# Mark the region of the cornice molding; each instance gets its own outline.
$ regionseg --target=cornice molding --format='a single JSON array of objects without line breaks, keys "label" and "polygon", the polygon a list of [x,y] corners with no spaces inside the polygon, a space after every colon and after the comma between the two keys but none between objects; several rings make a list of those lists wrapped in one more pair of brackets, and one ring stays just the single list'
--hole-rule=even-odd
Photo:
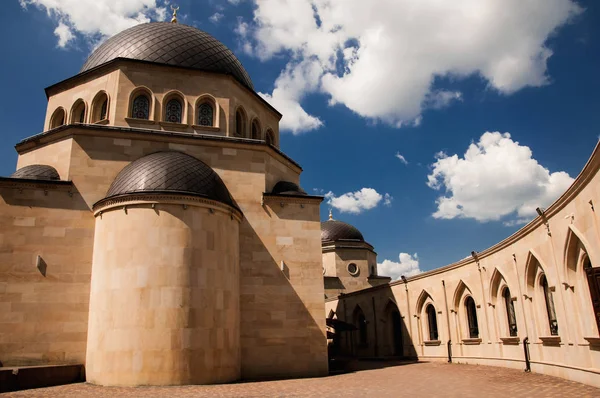
[{"label": "cornice molding", "polygon": [[70,181],[62,181],[40,180],[27,179],[4,177],[0,177],[0,187],[4,188],[25,189],[35,189],[71,192],[74,191],[74,184]]},{"label": "cornice molding", "polygon": [[206,208],[213,211],[219,211],[223,213],[229,214],[240,222],[244,219],[241,211],[220,202],[204,198],[189,195],[158,193],[139,193],[135,194],[129,194],[116,197],[102,199],[94,204],[92,208],[95,218],[105,212],[110,211],[120,210],[124,208],[155,208],[160,205],[176,205],[200,207]]},{"label": "cornice molding", "polygon": [[320,196],[300,195],[281,195],[277,194],[263,193],[263,197],[262,199],[264,204],[280,203],[291,204],[303,204],[307,203],[312,204],[319,204],[323,201],[324,197]]}]

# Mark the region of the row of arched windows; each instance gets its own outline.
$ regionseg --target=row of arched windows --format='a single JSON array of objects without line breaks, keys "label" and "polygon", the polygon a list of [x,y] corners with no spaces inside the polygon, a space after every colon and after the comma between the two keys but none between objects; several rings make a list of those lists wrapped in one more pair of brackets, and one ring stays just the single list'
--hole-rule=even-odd
[{"label": "row of arched windows", "polygon": [[[87,106],[84,100],[80,99],[74,102],[68,118],[64,108],[60,107],[52,114],[49,125],[50,130],[68,123],[96,123],[104,121],[108,118],[109,98],[106,92],[100,91],[92,102],[92,109],[89,117]],[[248,130],[248,116],[241,106],[236,109],[234,133],[237,137],[266,141],[270,145],[277,146],[275,133],[269,127],[263,132],[260,121],[256,118],[252,119]],[[154,97],[151,91],[144,87],[139,87],[131,92],[128,117],[140,120],[154,120]],[[187,118],[185,101],[183,95],[177,92],[171,92],[164,96],[162,115],[162,121],[171,123],[184,124]],[[198,98],[195,107],[194,124],[205,127],[217,127],[218,117],[217,104],[211,96],[205,95]]]},{"label": "row of arched windows", "polygon": [[[88,118],[88,111],[86,103],[83,99],[79,99],[73,103],[68,119],[65,109],[62,107],[57,108],[53,113],[50,119],[49,125],[49,129],[53,129],[62,126],[68,122],[72,124],[79,123],[85,123]],[[109,98],[105,91],[100,91],[95,97],[92,102],[91,112],[89,118],[89,123],[96,123],[105,121],[108,117],[109,102]]]},{"label": "row of arched windows", "polygon": [[[133,119],[150,120],[154,119],[153,111],[154,107],[153,95],[151,91],[144,87],[138,87],[131,93],[130,108],[128,116]],[[184,98],[182,94],[178,92],[171,92],[164,95],[162,114],[162,121],[172,123],[183,124],[187,123],[186,107]],[[207,95],[203,95],[196,100],[194,121],[193,124],[205,127],[217,127],[217,120],[216,103],[215,99]]]},{"label": "row of arched windows", "polygon": [[[260,122],[255,118],[251,121],[249,135],[247,129],[247,118],[246,113],[242,107],[238,107],[236,111],[235,120],[235,136],[243,138],[249,138],[259,140],[263,139],[261,127]],[[276,145],[275,135],[273,131],[269,127],[265,132],[264,139],[268,145]]]},{"label": "row of arched windows", "polygon": [[[545,322],[547,326],[539,326],[538,335],[558,336],[559,328],[554,299],[553,289],[549,286],[547,278],[536,258],[532,258],[528,270],[529,274],[527,284],[531,289],[527,291],[532,296],[524,295],[530,298],[533,304],[533,297],[536,297],[536,304],[531,306],[536,319],[541,322]],[[512,296],[510,290],[501,274],[496,270],[493,275],[490,288],[493,296],[498,298],[494,303],[490,303],[496,309],[497,319],[501,322],[500,333],[507,337],[518,337],[518,329],[517,318],[514,301],[518,299]],[[464,328],[463,338],[476,339],[481,338],[478,316],[478,307],[468,287],[461,280],[456,293],[456,304],[463,302],[462,306],[458,305],[455,310],[457,322]],[[424,303],[424,314],[426,322],[423,326],[428,328],[425,334],[431,341],[439,339],[436,311],[431,297],[423,290],[419,301]],[[588,258],[586,258],[588,269],[592,269]],[[494,290],[500,294],[493,294]]]}]

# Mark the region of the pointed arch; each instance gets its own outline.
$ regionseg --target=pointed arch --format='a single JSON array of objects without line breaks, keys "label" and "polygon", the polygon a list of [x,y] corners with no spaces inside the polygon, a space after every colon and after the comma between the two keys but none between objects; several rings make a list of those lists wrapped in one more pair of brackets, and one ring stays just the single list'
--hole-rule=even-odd
[{"label": "pointed arch", "polygon": [[460,280],[456,288],[453,299],[453,306],[455,311],[459,311],[458,310],[461,304],[461,301],[466,292],[467,294],[472,295],[472,293],[469,287],[461,280]]},{"label": "pointed arch", "polygon": [[531,291],[536,285],[539,280],[540,272],[546,274],[545,270],[548,269],[537,252],[531,248],[528,253],[526,262],[525,271],[525,283],[526,291]]},{"label": "pointed arch", "polygon": [[423,310],[423,308],[425,304],[428,300],[432,302],[434,302],[434,301],[430,294],[424,289],[423,289],[420,294],[417,300],[415,310],[415,314],[421,314]]},{"label": "pointed arch", "polygon": [[392,298],[389,297],[384,308],[384,319],[386,323],[384,332],[386,344],[386,349],[388,354],[394,356],[403,356],[404,350],[404,328],[401,314],[397,304]]},{"label": "pointed arch", "polygon": [[583,264],[582,259],[582,255],[587,255],[592,263],[596,264],[588,248],[593,248],[582,233],[572,224],[568,227],[567,235],[565,241],[563,266],[565,279],[569,284],[574,285],[576,280],[576,276],[579,271],[580,264]]},{"label": "pointed arch", "polygon": [[496,267],[492,273],[492,276],[490,280],[490,285],[489,295],[490,293],[489,302],[495,304],[498,297],[499,291],[503,284],[507,285],[506,279],[498,268]]},{"label": "pointed arch", "polygon": [[256,117],[252,119],[251,124],[251,136],[250,138],[258,140],[262,140],[262,133],[260,121]]},{"label": "pointed arch", "polygon": [[600,274],[598,268],[594,268],[594,263],[588,250],[591,247],[581,232],[574,225],[569,225],[565,244],[563,268],[566,284],[566,288],[571,287],[572,289],[566,293],[564,297],[567,303],[580,309],[570,314],[579,324],[578,332],[580,338],[598,335],[600,330],[600,286],[597,275]]}]

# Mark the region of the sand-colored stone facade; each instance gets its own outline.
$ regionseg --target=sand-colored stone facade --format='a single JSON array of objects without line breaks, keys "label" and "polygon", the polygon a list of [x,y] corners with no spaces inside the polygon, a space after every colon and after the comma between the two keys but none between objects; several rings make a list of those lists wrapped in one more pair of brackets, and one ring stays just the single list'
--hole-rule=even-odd
[{"label": "sand-colored stone facade", "polygon": [[[61,181],[22,180],[8,177],[0,180],[1,213],[0,236],[2,259],[0,266],[0,362],[5,366],[85,363],[89,381],[105,385],[118,385],[214,383],[251,379],[321,376],[328,372],[324,311],[319,206],[323,197],[267,195],[278,181],[299,182],[301,167],[279,150],[278,123],[281,115],[252,91],[226,75],[121,59],[49,87],[45,132],[19,143],[17,169],[40,164],[55,168]],[[142,194],[99,205],[122,168],[147,155],[168,150],[193,156],[216,172],[233,198],[236,207],[188,195]],[[184,104],[181,124],[164,121],[165,101],[177,95]],[[132,99],[141,91],[152,100],[149,119],[132,118]],[[196,125],[198,105],[207,100],[214,105],[214,126]]]},{"label": "sand-colored stone facade", "polygon": [[[597,288],[598,280],[591,278],[600,263],[600,237],[598,209],[600,202],[600,148],[596,147],[589,161],[568,191],[538,217],[510,237],[490,248],[451,265],[399,281],[326,300],[326,314],[355,325],[357,330],[347,335],[342,334],[339,344],[339,350],[363,357],[387,357],[394,356],[417,357],[421,359],[447,361],[450,355],[453,362],[502,366],[525,369],[524,341],[528,348],[532,371],[557,376],[600,387],[600,338],[591,290]],[[360,316],[364,316],[364,325],[359,324]]]}]

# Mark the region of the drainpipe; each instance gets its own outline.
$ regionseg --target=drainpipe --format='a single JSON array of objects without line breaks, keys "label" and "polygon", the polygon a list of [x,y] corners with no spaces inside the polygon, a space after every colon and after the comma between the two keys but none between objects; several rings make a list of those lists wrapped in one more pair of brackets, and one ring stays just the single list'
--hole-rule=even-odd
[{"label": "drainpipe", "polygon": [[444,296],[446,313],[447,326],[448,334],[448,341],[447,345],[448,351],[448,362],[452,364],[451,336],[450,324],[449,313],[447,298],[445,281],[443,279],[442,281],[443,288],[444,292]]},{"label": "drainpipe", "polygon": [[529,340],[527,336],[523,341],[524,351],[526,367],[525,372],[531,372],[530,362],[529,351]]}]

